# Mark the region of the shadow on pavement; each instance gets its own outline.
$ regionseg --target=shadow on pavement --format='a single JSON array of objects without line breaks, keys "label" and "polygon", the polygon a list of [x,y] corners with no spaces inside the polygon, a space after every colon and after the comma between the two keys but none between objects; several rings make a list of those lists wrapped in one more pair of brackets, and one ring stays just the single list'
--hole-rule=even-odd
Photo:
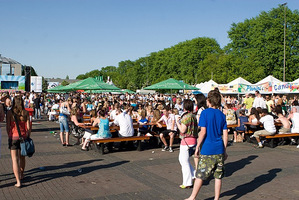
[{"label": "shadow on pavement", "polygon": [[[121,161],[107,164],[103,165],[98,165],[87,167],[79,167],[81,166],[95,162],[101,161],[104,159],[97,159],[95,160],[91,160],[75,162],[66,163],[62,165],[52,166],[46,166],[25,171],[25,176],[22,182],[23,183],[22,187],[25,187],[33,185],[50,180],[67,176],[71,176],[74,177],[86,174],[96,170],[115,167],[130,162],[128,161]],[[12,186],[16,183],[7,183],[9,184],[1,185],[1,188]],[[11,175],[11,177],[5,180],[16,178],[12,174],[8,174],[6,175]],[[54,171],[50,174],[49,171]],[[69,168],[71,168],[69,170],[65,170]]]},{"label": "shadow on pavement", "polygon": [[252,155],[245,158],[244,158],[240,160],[233,162],[232,162],[225,164],[225,177],[229,177],[230,176],[235,172],[245,167],[247,165],[252,163],[250,162],[258,157],[257,155]]},{"label": "shadow on pavement", "polygon": [[[266,174],[261,175],[255,178],[251,181],[242,185],[238,186],[231,190],[225,192],[220,195],[220,197],[229,196],[234,196],[229,199],[235,200],[238,199],[247,194],[254,191],[255,190],[261,186],[267,183],[272,181],[277,175],[278,173],[282,171],[283,170],[279,168],[275,168],[268,171],[268,173]],[[215,198],[209,198],[205,200],[212,200]]]}]

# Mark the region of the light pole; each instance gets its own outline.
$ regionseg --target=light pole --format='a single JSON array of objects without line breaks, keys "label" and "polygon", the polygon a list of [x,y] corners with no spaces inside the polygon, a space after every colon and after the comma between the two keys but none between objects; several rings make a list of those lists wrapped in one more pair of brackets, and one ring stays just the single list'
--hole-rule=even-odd
[{"label": "light pole", "polygon": [[283,82],[285,82],[285,75],[286,59],[286,7],[287,3],[285,3],[281,5],[284,6],[284,61],[283,76]]}]

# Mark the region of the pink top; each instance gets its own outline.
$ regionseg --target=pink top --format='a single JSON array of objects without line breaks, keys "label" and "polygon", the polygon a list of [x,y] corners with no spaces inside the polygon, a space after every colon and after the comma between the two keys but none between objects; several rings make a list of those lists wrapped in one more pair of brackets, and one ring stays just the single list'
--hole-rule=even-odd
[{"label": "pink top", "polygon": [[181,143],[179,144],[184,145],[193,146],[197,144],[197,138],[193,137],[187,137],[183,139],[181,139]]}]

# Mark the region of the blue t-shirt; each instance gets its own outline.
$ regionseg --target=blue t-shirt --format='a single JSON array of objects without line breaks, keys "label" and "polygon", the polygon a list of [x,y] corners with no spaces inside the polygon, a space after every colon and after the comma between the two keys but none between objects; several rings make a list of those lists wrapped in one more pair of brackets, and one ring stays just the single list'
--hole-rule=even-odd
[{"label": "blue t-shirt", "polygon": [[220,110],[212,108],[208,108],[208,109],[203,110],[201,114],[199,124],[197,124],[201,127],[205,127],[206,129],[206,136],[203,141],[201,150],[201,154],[204,155],[212,155],[223,154],[224,152],[224,146],[222,138],[223,130],[227,130],[226,117]]},{"label": "blue t-shirt", "polygon": [[[146,131],[148,129],[148,125],[144,125],[138,129],[140,129],[140,131]],[[140,119],[139,122],[144,123],[148,123],[148,121],[145,117],[144,119]]]}]

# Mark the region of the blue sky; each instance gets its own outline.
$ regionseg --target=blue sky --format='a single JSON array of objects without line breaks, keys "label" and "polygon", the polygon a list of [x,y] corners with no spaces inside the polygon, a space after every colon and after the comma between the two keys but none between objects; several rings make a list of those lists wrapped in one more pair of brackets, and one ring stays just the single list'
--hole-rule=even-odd
[{"label": "blue sky", "polygon": [[125,60],[135,60],[149,54],[172,46],[178,43],[198,37],[208,37],[215,38],[222,48],[228,43],[227,32],[230,28],[232,23],[237,23],[257,16],[262,11],[269,11],[284,2],[288,2],[288,7],[292,10],[299,9],[299,0],[282,1],[276,0],[0,0],[0,19],[1,23],[0,34],[0,55],[17,60],[24,65],[30,65],[34,67],[38,74],[47,78],[65,78],[68,74],[70,78],[106,66],[118,66],[118,62]]}]

